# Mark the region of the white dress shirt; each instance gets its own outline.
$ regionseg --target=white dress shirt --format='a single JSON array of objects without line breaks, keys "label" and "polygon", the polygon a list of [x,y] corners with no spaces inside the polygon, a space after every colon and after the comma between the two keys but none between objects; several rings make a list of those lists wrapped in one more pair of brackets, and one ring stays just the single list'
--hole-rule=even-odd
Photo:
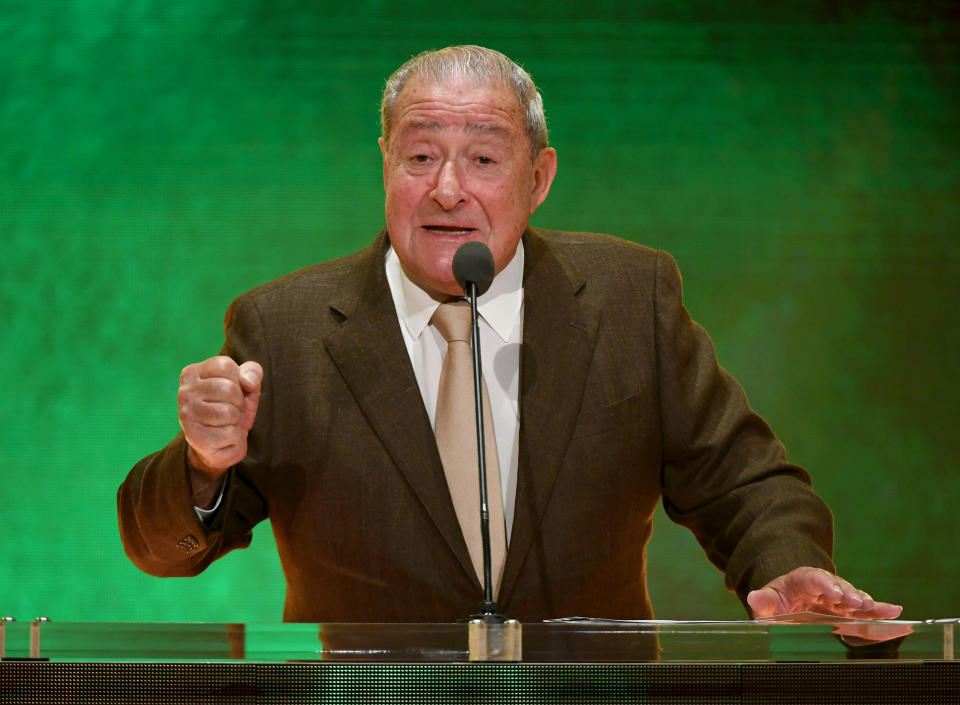
[{"label": "white dress shirt", "polygon": [[[512,260],[494,279],[488,291],[478,298],[478,305],[482,372],[488,389],[499,463],[507,542],[509,543],[513,521],[517,478],[519,434],[519,370],[523,323],[523,280],[524,250],[521,242]],[[429,418],[434,428],[440,372],[446,352],[447,343],[437,329],[428,323],[440,303],[411,281],[405,273],[392,246],[386,256],[386,275],[405,343]]]}]

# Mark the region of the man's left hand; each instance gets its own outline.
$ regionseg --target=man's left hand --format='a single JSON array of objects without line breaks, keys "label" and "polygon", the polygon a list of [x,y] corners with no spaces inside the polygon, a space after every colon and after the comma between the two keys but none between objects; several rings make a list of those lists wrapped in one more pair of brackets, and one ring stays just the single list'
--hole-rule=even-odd
[{"label": "man's left hand", "polygon": [[869,594],[857,589],[845,580],[825,570],[809,567],[800,567],[773,580],[765,586],[748,594],[747,601],[755,618],[763,618],[778,615],[808,611],[845,617],[864,619],[894,619],[903,611],[901,606],[874,600]]}]

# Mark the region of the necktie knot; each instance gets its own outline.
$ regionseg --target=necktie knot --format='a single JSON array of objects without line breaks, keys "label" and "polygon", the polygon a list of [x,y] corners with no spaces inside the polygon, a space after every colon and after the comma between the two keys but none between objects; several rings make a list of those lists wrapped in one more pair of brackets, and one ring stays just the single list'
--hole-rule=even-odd
[{"label": "necktie knot", "polygon": [[434,313],[430,321],[439,331],[448,343],[455,341],[470,342],[471,336],[471,306],[465,299],[455,299],[441,304]]}]

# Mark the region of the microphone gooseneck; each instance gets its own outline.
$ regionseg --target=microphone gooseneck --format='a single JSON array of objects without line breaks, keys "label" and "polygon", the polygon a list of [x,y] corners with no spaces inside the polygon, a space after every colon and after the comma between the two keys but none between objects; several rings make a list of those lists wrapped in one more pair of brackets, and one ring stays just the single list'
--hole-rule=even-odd
[{"label": "microphone gooseneck", "polygon": [[480,511],[484,593],[477,617],[489,622],[502,623],[505,618],[497,613],[497,606],[493,596],[493,590],[489,508],[489,501],[486,477],[485,436],[483,420],[481,380],[482,369],[477,306],[477,299],[490,288],[495,272],[495,266],[492,254],[484,242],[470,241],[461,246],[455,254],[452,265],[454,277],[463,290],[471,306],[472,342],[475,404],[475,413],[477,432],[478,465],[480,492]]}]

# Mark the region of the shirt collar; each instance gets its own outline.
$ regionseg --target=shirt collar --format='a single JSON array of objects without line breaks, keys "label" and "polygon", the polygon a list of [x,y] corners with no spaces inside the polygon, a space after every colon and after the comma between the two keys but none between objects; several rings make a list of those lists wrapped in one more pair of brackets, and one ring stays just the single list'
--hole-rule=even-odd
[{"label": "shirt collar", "polygon": [[[523,293],[524,248],[521,240],[514,256],[508,264],[494,279],[489,289],[478,300],[478,313],[504,342],[508,341],[522,309]],[[385,265],[388,284],[400,318],[412,339],[419,339],[434,313],[439,303],[407,277],[393,248],[389,246],[386,256]]]}]

